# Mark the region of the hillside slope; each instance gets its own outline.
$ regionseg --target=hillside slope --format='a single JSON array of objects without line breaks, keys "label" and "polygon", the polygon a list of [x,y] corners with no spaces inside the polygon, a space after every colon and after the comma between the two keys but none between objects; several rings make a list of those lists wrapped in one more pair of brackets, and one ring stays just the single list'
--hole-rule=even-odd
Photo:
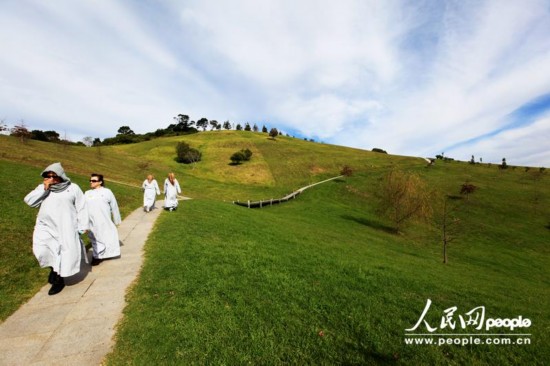
[{"label": "hillside slope", "polygon": [[[216,131],[153,140],[137,144],[97,148],[67,147],[34,141],[23,144],[10,137],[0,136],[0,162],[4,197],[14,195],[18,205],[0,211],[0,228],[11,240],[1,245],[14,258],[0,264],[5,279],[16,261],[26,263],[18,267],[18,281],[30,283],[31,291],[44,281],[36,275],[36,264],[28,247],[34,219],[32,212],[22,209],[21,199],[27,189],[20,180],[33,187],[35,173],[51,162],[61,160],[69,173],[82,181],[92,171],[103,173],[107,179],[137,187],[149,171],[161,182],[168,171],[175,171],[185,195],[194,198],[173,215],[163,215],[148,247],[148,259],[144,266],[145,277],[131,293],[132,304],[113,360],[131,364],[135,357],[163,357],[155,353],[155,335],[172,331],[175,344],[163,344],[163,352],[180,354],[179,348],[193,332],[212,340],[212,359],[203,353],[204,341],[200,336],[189,347],[184,360],[206,363],[266,362],[273,358],[298,363],[318,363],[324,360],[347,360],[352,363],[400,360],[416,363],[490,363],[493,359],[504,365],[518,363],[541,364],[548,354],[544,346],[550,323],[550,289],[549,270],[550,178],[547,172],[519,167],[501,170],[495,166],[457,162],[438,162],[430,168],[419,158],[388,155],[283,137],[271,141],[265,134],[230,131]],[[484,304],[493,316],[512,317],[520,314],[533,320],[533,346],[529,348],[407,348],[401,344],[405,328],[412,325],[428,298],[438,303],[437,310],[456,305],[465,310]],[[417,173],[433,190],[434,202],[440,194],[455,195],[457,225],[449,249],[449,265],[441,264],[441,229],[434,222],[410,224],[399,236],[392,231],[391,224],[377,215],[377,194],[383,174],[394,168]],[[259,211],[232,205],[230,201],[279,197],[301,187],[338,175],[344,164],[353,168],[354,175],[309,189],[295,201]],[[171,320],[184,315],[205,317],[200,331],[186,328],[194,323],[177,322],[168,329],[165,321],[152,317],[145,324],[140,316],[145,306],[147,315],[160,307]],[[202,152],[204,160],[194,165],[180,165],[174,160],[176,143],[183,140]],[[251,335],[267,337],[249,358],[245,357],[247,342],[230,348],[232,338]],[[139,206],[139,189],[115,185],[119,199],[126,200],[126,211]],[[245,147],[253,151],[252,161],[236,166],[230,165],[230,154]],[[325,342],[297,337],[308,336],[308,328],[334,330]],[[458,197],[461,185],[467,182],[479,187],[468,199]],[[227,337],[218,338],[219,320],[227,319]],[[272,319],[270,311],[260,315],[252,310],[269,308],[282,319]],[[293,355],[292,349],[303,342],[305,353]],[[258,275],[272,285],[268,288],[259,288]],[[280,342],[273,335],[285,337],[282,348],[269,346]],[[138,337],[142,330],[154,337]],[[196,304],[201,304],[200,314],[194,313]],[[297,335],[286,334],[288,325]],[[24,214],[13,216],[12,212],[19,209]],[[8,226],[27,229],[8,231]],[[181,297],[170,297],[175,293],[188,294]],[[250,318],[256,328],[250,330]],[[226,306],[208,308],[218,303]]]}]

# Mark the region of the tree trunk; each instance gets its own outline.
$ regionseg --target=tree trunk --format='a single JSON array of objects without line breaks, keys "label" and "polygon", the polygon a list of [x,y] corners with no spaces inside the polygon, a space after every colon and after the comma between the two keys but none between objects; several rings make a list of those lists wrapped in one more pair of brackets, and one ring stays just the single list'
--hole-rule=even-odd
[{"label": "tree trunk", "polygon": [[447,235],[447,200],[445,199],[444,203],[443,224],[443,263],[446,264],[447,262],[447,242],[448,244]]},{"label": "tree trunk", "polygon": [[447,239],[445,236],[443,240],[444,241],[443,246],[443,263],[446,264],[447,262]]}]

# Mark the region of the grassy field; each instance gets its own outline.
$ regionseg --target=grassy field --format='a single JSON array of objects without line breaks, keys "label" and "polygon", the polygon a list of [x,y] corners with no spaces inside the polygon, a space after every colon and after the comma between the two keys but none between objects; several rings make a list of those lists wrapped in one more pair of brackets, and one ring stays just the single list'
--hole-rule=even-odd
[{"label": "grassy field", "polygon": [[[550,357],[547,345],[550,331],[549,251],[550,197],[550,174],[518,167],[502,171],[495,166],[450,162],[427,168],[423,159],[388,155],[286,138],[270,140],[266,135],[231,131],[159,139],[133,145],[101,148],[106,170],[122,183],[139,184],[147,170],[162,178],[169,171],[174,171],[191,201],[185,201],[177,212],[162,214],[146,246],[145,263],[139,280],[128,295],[129,304],[119,328],[115,350],[108,356],[108,364],[374,364],[383,363],[420,364],[544,364]],[[417,172],[434,190],[434,196],[441,194],[459,195],[460,186],[467,181],[480,188],[467,199],[454,200],[460,222],[454,229],[448,264],[442,264],[441,231],[432,223],[415,223],[397,235],[376,213],[376,197],[380,179],[390,168]],[[531,318],[532,326],[520,333],[531,333],[531,345],[454,345],[436,346],[404,344],[405,330],[415,325],[428,299],[434,301],[426,319],[432,327],[438,327],[444,310],[456,306],[455,320],[477,306],[485,306],[487,318]],[[25,153],[0,149],[2,176],[6,166],[15,177],[2,194],[22,196],[36,185],[34,174],[38,174],[45,162],[31,159],[36,152],[55,160],[56,156],[49,144],[24,147]],[[256,211],[230,204],[232,200],[277,198],[300,187],[337,175],[344,164],[354,168],[353,176],[316,186],[290,202]],[[14,207],[22,216],[0,213],[2,233],[14,222],[26,231],[24,245],[9,262],[2,262],[2,271],[13,262],[25,262],[25,268],[37,272],[29,241],[35,211]],[[61,160],[83,175],[98,168],[98,153],[92,148],[75,148]],[[181,166],[174,161],[176,144],[181,139],[203,152],[203,161],[193,166]],[[250,165],[229,166],[229,155],[242,148],[250,148],[254,154]],[[135,195],[135,189],[121,185],[117,198]],[[36,282],[33,292],[40,284],[30,272],[21,275],[21,282]],[[15,305],[25,300],[9,293]],[[16,187],[20,181],[28,182],[31,187]],[[6,138],[7,144],[19,145],[15,140]],[[128,210],[135,203],[128,199]],[[467,332],[457,326],[456,333]]]}]

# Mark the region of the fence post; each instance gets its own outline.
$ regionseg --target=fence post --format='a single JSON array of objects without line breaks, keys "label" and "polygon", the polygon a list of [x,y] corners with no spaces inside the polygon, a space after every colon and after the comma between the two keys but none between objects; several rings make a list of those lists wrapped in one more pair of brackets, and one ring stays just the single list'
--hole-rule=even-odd
[{"label": "fence post", "polygon": [[250,208],[250,200],[248,200],[248,208]]}]

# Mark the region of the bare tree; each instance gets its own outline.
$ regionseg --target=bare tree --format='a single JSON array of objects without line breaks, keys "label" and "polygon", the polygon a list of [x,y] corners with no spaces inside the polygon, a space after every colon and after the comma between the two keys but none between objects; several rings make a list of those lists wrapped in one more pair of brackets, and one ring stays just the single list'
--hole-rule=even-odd
[{"label": "bare tree", "polygon": [[465,196],[467,201],[469,200],[469,196],[473,193],[478,189],[478,187],[471,183],[467,181],[461,186],[460,194]]},{"label": "bare tree", "polygon": [[90,136],[87,136],[83,138],[82,141],[87,147],[91,147],[93,144],[94,138]]},{"label": "bare tree", "polygon": [[456,196],[446,195],[442,198],[438,216],[436,214],[436,224],[441,230],[441,238],[443,246],[443,262],[444,264],[448,263],[448,245],[456,238],[457,228],[461,220],[454,215],[458,209],[459,205],[451,203],[451,200],[456,200],[461,198]]},{"label": "bare tree", "polygon": [[537,170],[533,170],[530,174],[530,176],[533,181],[533,191],[532,202],[534,213],[538,215],[538,208],[540,204],[544,197],[542,192],[540,188],[540,183],[545,173],[545,169],[543,168]]},{"label": "bare tree", "polygon": [[5,119],[1,119],[0,122],[0,133],[5,132],[3,131],[8,131],[9,129],[6,123],[5,124]]},{"label": "bare tree", "polygon": [[102,160],[103,159],[102,148],[101,144],[99,144],[94,147],[96,150],[98,160]]},{"label": "bare tree", "polygon": [[64,137],[60,142],[60,143],[62,147],[65,152],[67,151],[68,147],[71,143],[71,142],[68,137],[66,131],[64,131]]},{"label": "bare tree", "polygon": [[430,218],[432,214],[432,209],[430,203],[430,197],[431,193],[427,186],[419,176],[415,174],[396,170],[392,170],[386,174],[381,183],[379,191],[379,205],[378,212],[382,215],[391,220],[397,233],[399,232],[405,223],[410,220],[426,220]]},{"label": "bare tree", "polygon": [[11,135],[17,137],[22,143],[26,143],[31,137],[31,133],[28,129],[23,119],[21,119],[20,122],[11,129]]}]

